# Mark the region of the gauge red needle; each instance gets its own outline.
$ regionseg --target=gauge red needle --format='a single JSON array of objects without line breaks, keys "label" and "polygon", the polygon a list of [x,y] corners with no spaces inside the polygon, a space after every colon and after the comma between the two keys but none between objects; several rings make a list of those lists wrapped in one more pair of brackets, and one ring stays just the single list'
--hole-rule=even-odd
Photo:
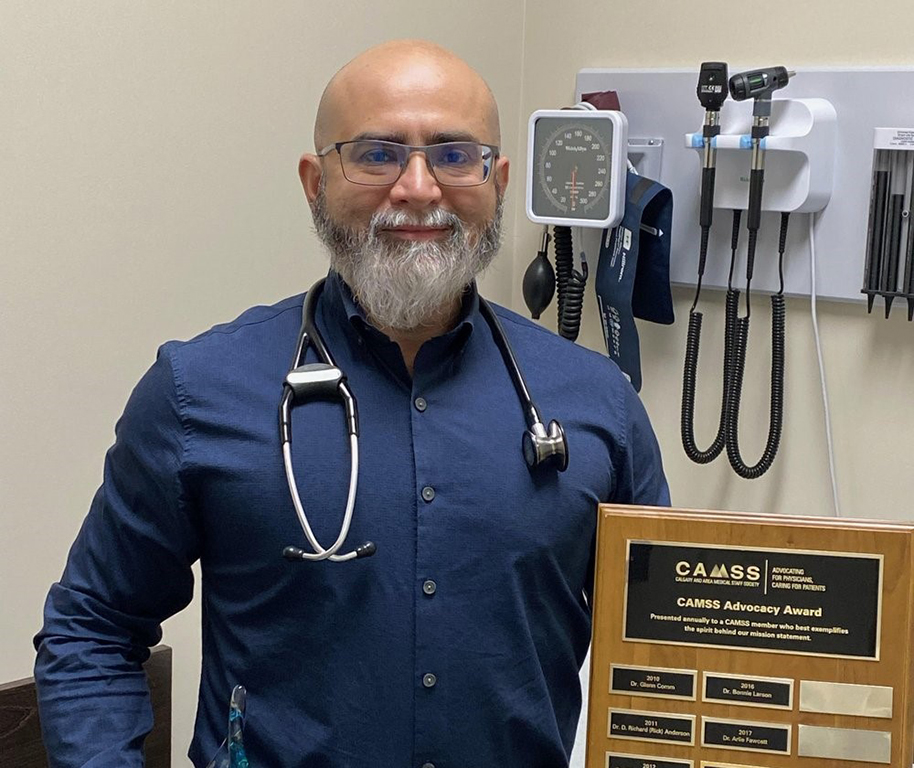
[{"label": "gauge red needle", "polygon": [[576,174],[577,166],[575,166],[572,171],[571,180],[571,189],[570,193],[571,201],[571,211],[575,210],[576,194]]}]

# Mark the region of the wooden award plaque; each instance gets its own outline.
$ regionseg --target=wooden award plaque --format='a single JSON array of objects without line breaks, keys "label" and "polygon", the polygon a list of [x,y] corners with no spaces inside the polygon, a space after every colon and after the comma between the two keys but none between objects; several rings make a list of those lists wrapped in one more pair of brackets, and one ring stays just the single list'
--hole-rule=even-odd
[{"label": "wooden award plaque", "polygon": [[872,521],[603,505],[599,510],[586,768],[860,768],[865,765],[913,766],[914,751],[914,525]]}]

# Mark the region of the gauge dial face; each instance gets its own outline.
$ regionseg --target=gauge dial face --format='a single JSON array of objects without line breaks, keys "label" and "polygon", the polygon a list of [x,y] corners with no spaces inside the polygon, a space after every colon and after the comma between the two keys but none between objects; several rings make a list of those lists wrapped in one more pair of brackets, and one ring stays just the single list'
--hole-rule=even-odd
[{"label": "gauge dial face", "polygon": [[608,120],[571,117],[542,117],[537,120],[534,129],[534,160],[533,211],[538,215],[593,221],[607,219],[610,208],[611,151],[613,124]]}]

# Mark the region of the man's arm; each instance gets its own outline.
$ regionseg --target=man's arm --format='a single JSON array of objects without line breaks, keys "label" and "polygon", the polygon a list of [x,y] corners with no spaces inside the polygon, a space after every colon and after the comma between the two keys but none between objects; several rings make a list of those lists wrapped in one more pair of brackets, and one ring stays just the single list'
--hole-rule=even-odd
[{"label": "man's arm", "polygon": [[616,475],[615,491],[612,503],[652,506],[670,506],[670,495],[663,469],[659,445],[641,400],[631,387],[624,387],[624,409],[625,417],[624,450],[615,467]]},{"label": "man's arm", "polygon": [[157,361],[136,387],[116,428],[116,440],[106,457],[103,481],[69,555],[63,578],[52,586],[45,605],[44,626],[34,640],[38,653],[35,672],[44,739],[52,768],[95,768],[143,766],[142,740],[152,727],[152,712],[142,664],[149,656],[149,647],[161,640],[161,621],[188,605],[193,593],[192,563],[197,559],[198,537],[183,484],[189,428],[182,417],[180,382],[176,382],[167,348],[162,348]]}]

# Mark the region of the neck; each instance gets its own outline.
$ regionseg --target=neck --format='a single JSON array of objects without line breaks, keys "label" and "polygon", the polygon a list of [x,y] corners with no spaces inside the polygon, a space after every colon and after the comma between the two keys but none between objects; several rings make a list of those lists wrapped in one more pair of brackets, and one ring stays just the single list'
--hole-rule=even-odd
[{"label": "neck", "polygon": [[426,341],[446,333],[454,327],[460,312],[461,301],[458,297],[454,303],[437,314],[425,324],[415,329],[395,329],[383,327],[379,327],[391,340],[398,344],[405,364],[410,376],[413,376],[415,359],[419,350]]}]

